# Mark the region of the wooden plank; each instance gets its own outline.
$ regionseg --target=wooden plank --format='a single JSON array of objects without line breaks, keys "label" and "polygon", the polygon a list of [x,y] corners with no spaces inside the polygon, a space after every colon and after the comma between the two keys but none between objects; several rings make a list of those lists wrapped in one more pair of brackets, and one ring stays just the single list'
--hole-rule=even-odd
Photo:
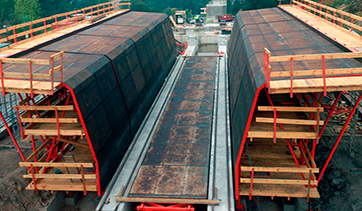
[{"label": "wooden plank", "polygon": [[302,139],[301,141],[303,144],[306,150],[307,154],[309,157],[314,168],[317,168],[317,166],[311,154],[309,149],[306,144]]},{"label": "wooden plank", "polygon": [[19,64],[29,64],[30,60],[32,63],[33,64],[37,64],[48,65],[50,64],[49,60],[39,59],[28,59],[12,58],[2,58],[2,63],[6,63]]},{"label": "wooden plank", "polygon": [[[282,179],[265,179],[253,178],[253,184],[279,184],[284,185],[282,184],[291,185],[308,185],[310,181],[306,180],[300,180]],[[249,178],[240,178],[240,183],[251,183],[251,179]],[[311,180],[311,185],[318,185],[318,181],[314,180]]]},{"label": "wooden plank", "polygon": [[[294,139],[315,139],[316,136],[316,132],[288,132],[282,131],[284,132],[276,132],[276,138],[283,139],[287,138]],[[250,138],[274,138],[274,132],[270,131],[271,132],[263,131],[249,131],[247,137]]]},{"label": "wooden plank", "polygon": [[[49,179],[82,179],[82,175],[80,174],[34,174],[34,176],[37,180],[38,178],[40,179],[44,178]],[[84,179],[96,179],[96,174],[84,174]],[[32,179],[32,175],[30,174],[26,175],[23,175],[23,178],[30,179]]]},{"label": "wooden plank", "polygon": [[256,167],[244,166],[240,166],[241,171],[244,171],[251,172],[253,168],[254,170],[254,172],[269,172],[288,173],[309,173],[310,169],[312,172],[313,173],[319,173],[319,169],[317,168],[300,168],[294,167],[296,168],[288,167]]},{"label": "wooden plank", "polygon": [[[317,125],[317,121],[315,120],[296,119],[287,119],[277,118],[276,121],[276,123],[285,124],[305,125]],[[267,123],[274,123],[274,118],[268,118],[260,117],[256,117],[256,122]],[[319,121],[320,123],[320,125],[324,125],[324,121]]]},{"label": "wooden plank", "polygon": [[[13,78],[30,78],[30,73],[22,73],[8,72],[4,72],[4,77]],[[32,74],[34,80],[35,79],[51,79],[51,76],[47,74]]]},{"label": "wooden plank", "polygon": [[84,168],[93,168],[93,164],[91,163],[69,163],[55,162],[51,163],[47,162],[19,162],[19,166],[26,167],[30,167],[30,165],[33,165],[33,167],[53,167],[57,168],[66,167],[78,167],[80,168],[82,164]]},{"label": "wooden plank", "polygon": [[74,145],[75,146],[77,146],[85,148],[89,148],[90,147],[86,144],[79,143],[74,141],[72,141],[65,139],[59,139],[60,142],[62,142]]},{"label": "wooden plank", "polygon": [[[24,105],[33,99],[29,96],[29,97],[26,98],[20,102],[19,101],[19,105]],[[34,98],[39,95],[37,94],[33,96],[35,97]]]},{"label": "wooden plank", "polygon": [[[361,91],[362,89],[362,83],[361,86],[352,86],[348,85],[344,86],[337,86],[327,85],[327,92],[340,91]],[[320,87],[301,88],[293,88],[293,93],[299,93],[316,92],[323,92],[324,90],[322,86]],[[271,87],[271,94],[275,94],[290,93],[290,89],[275,89]]]},{"label": "wooden plank", "polygon": [[[25,122],[38,123],[57,123],[57,122],[56,118],[21,118],[21,122]],[[59,118],[58,121],[60,123],[77,123],[78,121],[78,119],[76,118]]]},{"label": "wooden plank", "polygon": [[[362,27],[360,26],[343,19],[342,19],[338,17],[334,17],[334,16],[323,11],[317,10],[319,9],[314,9],[314,8],[307,5],[303,4],[299,2],[298,4],[303,6],[304,7],[313,11],[316,11],[324,16],[336,21],[344,23],[344,24],[359,30],[362,31]],[[315,16],[319,19],[323,19],[321,17]],[[352,14],[347,13],[347,16],[349,16]],[[360,16],[359,19],[361,18]],[[325,20],[324,18],[323,20]],[[337,24],[336,26],[338,26]]]},{"label": "wooden plank", "polygon": [[60,51],[60,52],[54,54],[49,57],[55,59],[59,58],[64,55],[64,51]]},{"label": "wooden plank", "polygon": [[[81,183],[72,183],[68,184],[64,182],[62,182],[59,184],[54,184],[50,183],[46,184],[38,184],[38,181],[36,185],[37,189],[37,190],[64,191],[83,191],[83,184]],[[90,184],[86,182],[86,190],[89,191],[97,191],[97,185],[95,184]],[[35,189],[33,184],[31,183],[27,186],[26,190],[33,190]]]},{"label": "wooden plank", "polygon": [[[308,168],[311,168],[311,166],[308,161],[306,156],[301,147],[299,147],[302,157],[303,157]],[[316,178],[314,174],[312,174],[313,179],[316,180]]]},{"label": "wooden plank", "polygon": [[[362,68],[341,68],[339,69],[326,69],[326,75],[336,75],[349,74],[362,73]],[[294,71],[293,69],[293,77],[300,76],[319,76],[323,75],[323,70],[300,70]],[[271,78],[282,77],[290,77],[290,72],[288,71],[281,71],[277,72],[271,72],[270,75]]]},{"label": "wooden plank", "polygon": [[[39,135],[52,136],[56,136],[58,135],[58,131],[56,130],[48,129],[24,129],[24,135]],[[83,130],[62,129],[61,129],[60,131],[60,135],[67,136],[73,136],[75,135],[80,136],[84,136],[85,134]]]},{"label": "wooden plank", "polygon": [[116,197],[116,199],[117,202],[129,202],[148,203],[161,203],[180,204],[196,204],[213,205],[217,205],[221,202],[217,199],[197,199],[169,198],[159,198],[135,197],[121,197],[120,196]]},{"label": "wooden plank", "polygon": [[[287,185],[267,184],[253,184],[252,195],[255,196],[277,197],[289,197],[302,198],[306,198],[308,194],[308,188],[304,185],[297,186],[295,185]],[[240,185],[239,191],[239,195],[245,196],[249,196],[250,192],[250,185],[245,183]],[[310,198],[320,198],[317,188],[311,188],[310,191]]]},{"label": "wooden plank", "polygon": [[30,162],[41,150],[45,148],[46,145],[50,143],[52,139],[49,139],[43,143],[37,150],[36,148],[36,151],[31,154],[26,160],[28,162]]},{"label": "wooden plank", "polygon": [[[307,0],[307,2],[311,3],[311,4],[319,6],[317,7],[322,7],[326,9],[331,12],[331,11],[334,12],[342,14],[345,16],[349,16],[350,18],[354,18],[356,20],[362,21],[362,17],[356,15],[340,10],[336,9],[332,7],[330,7],[326,5],[322,4]],[[322,14],[325,15],[327,14],[330,17],[328,18],[339,20],[337,19],[341,19],[338,17],[334,17],[334,16],[323,11],[320,11],[319,8],[315,9],[314,8],[296,1],[292,1],[303,6],[307,8]],[[319,18],[320,17],[316,16],[317,17]]]},{"label": "wooden plank", "polygon": [[[345,14],[343,15],[348,16],[355,19],[356,20],[362,21],[362,17],[340,10],[337,9],[326,5],[325,4],[321,4],[310,0],[307,0],[305,1],[314,5],[317,5],[318,7],[322,7],[329,10],[330,11],[337,12],[335,13]],[[293,0],[293,2],[297,2],[298,1]]]},{"label": "wooden plank", "polygon": [[56,110],[69,111],[74,110],[74,106],[73,105],[70,105],[66,106],[14,106],[20,110],[41,110],[46,111],[50,110],[54,110],[58,109]]},{"label": "wooden plank", "polygon": [[321,103],[319,102],[319,98],[318,100],[314,93],[310,93],[310,94],[312,98],[316,103],[318,107],[321,107]]},{"label": "wooden plank", "polygon": [[[59,72],[62,68],[62,66],[60,65],[55,67],[54,68],[54,73]],[[50,75],[52,70],[50,68],[49,73]]]},{"label": "wooden plank", "polygon": [[294,107],[276,106],[258,106],[258,111],[274,111],[274,108],[276,108],[276,111],[289,112],[317,112],[319,110],[321,112],[325,111],[323,107]]},{"label": "wooden plank", "polygon": [[340,53],[320,54],[316,54],[296,55],[292,55],[278,56],[274,56],[270,57],[269,61],[272,62],[280,62],[291,61],[291,59],[292,57],[294,61],[309,60],[322,60],[322,56],[325,56],[325,60],[330,59],[351,58],[358,58],[362,57],[362,52],[358,52],[360,53]]}]

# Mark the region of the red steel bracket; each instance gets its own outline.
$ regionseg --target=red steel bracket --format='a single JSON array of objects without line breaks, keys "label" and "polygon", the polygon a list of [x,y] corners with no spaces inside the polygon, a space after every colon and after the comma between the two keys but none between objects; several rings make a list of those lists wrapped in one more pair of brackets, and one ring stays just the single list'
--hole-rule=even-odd
[{"label": "red steel bracket", "polygon": [[195,211],[195,208],[191,205],[182,204],[172,205],[164,205],[152,203],[142,203],[141,205],[137,206],[136,210],[139,211]]}]

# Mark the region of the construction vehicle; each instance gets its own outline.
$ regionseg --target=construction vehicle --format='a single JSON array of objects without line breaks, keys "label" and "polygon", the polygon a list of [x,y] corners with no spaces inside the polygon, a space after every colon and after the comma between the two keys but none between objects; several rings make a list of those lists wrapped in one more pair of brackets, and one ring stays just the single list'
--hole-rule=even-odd
[{"label": "construction vehicle", "polygon": [[186,23],[186,11],[175,11],[174,17],[175,15],[175,21],[177,25],[185,25]]}]

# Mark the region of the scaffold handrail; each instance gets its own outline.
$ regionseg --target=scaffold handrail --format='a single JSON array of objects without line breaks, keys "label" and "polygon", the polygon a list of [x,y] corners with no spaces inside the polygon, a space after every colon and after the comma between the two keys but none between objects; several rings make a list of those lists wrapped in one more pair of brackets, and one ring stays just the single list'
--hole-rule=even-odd
[{"label": "scaffold handrail", "polygon": [[[326,60],[337,59],[345,59],[362,58],[362,52],[356,53],[338,53],[316,54],[295,55],[275,56],[271,56],[271,52],[266,48],[264,48],[264,62],[265,82],[267,87],[270,87],[271,78],[290,77],[290,96],[293,97],[293,77],[298,76],[300,77],[305,76],[305,79],[310,79],[310,76],[315,76],[323,78],[323,86],[324,96],[326,96],[327,88],[326,82],[326,78],[335,77],[338,75],[348,76],[352,76],[357,73],[362,73],[362,68],[345,68],[331,69],[327,69],[326,64]],[[294,70],[294,61],[310,61],[312,60],[321,60],[322,64],[322,69],[312,70]],[[290,62],[290,71],[277,71],[271,72],[272,66],[269,64],[272,62]]]},{"label": "scaffold handrail", "polygon": [[[4,48],[1,48],[0,51],[8,49],[15,45],[20,44],[29,39],[33,39],[37,36],[50,32],[54,32],[60,29],[62,29],[78,24],[85,22],[86,20],[89,21],[102,15],[118,11],[117,6],[128,6],[130,10],[131,3],[128,1],[111,1],[113,2],[108,2],[64,13],[55,15],[48,17],[12,26],[0,30],[0,35],[7,35],[10,31],[11,34],[2,39],[0,39],[0,43],[14,43]],[[90,16],[90,19],[85,17]],[[19,38],[23,39],[20,42]],[[19,33],[16,31],[21,31]]]},{"label": "scaffold handrail", "polygon": [[[9,80],[13,79],[18,80],[29,80],[30,84],[30,99],[34,98],[34,91],[33,84],[34,80],[43,80],[43,79],[51,81],[50,86],[50,92],[47,94],[54,94],[54,74],[60,71],[60,87],[61,87],[63,75],[63,62],[64,52],[62,51],[57,53],[50,56],[49,59],[35,59],[13,58],[0,58],[0,73],[1,87],[2,95],[5,96],[8,88],[5,83],[9,78]],[[5,72],[4,69],[3,64],[29,64],[29,73],[25,73]],[[32,64],[47,65],[51,65],[51,69],[49,70],[49,74],[44,74],[34,73],[32,69]],[[55,59],[60,59],[60,65],[55,67]],[[12,87],[12,89],[16,89],[18,87]]]},{"label": "scaffold handrail", "polygon": [[[343,28],[344,24],[350,27],[349,31],[351,31],[352,32],[355,28],[356,29],[361,32],[362,32],[362,28],[360,25],[356,25],[353,20],[357,20],[362,22],[362,17],[353,14],[340,10],[336,9],[332,7],[309,0],[293,0],[293,5],[295,5],[306,11],[309,10],[309,12],[315,15],[323,20],[325,20],[330,23],[333,23],[335,26]],[[349,20],[345,20],[348,16]]]}]

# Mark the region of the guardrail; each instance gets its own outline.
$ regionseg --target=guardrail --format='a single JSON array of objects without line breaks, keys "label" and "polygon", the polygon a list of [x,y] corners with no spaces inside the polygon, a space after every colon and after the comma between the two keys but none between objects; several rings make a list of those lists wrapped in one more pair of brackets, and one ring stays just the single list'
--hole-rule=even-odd
[{"label": "guardrail", "polygon": [[[362,24],[362,17],[343,11],[309,0],[293,0],[293,5],[296,5],[305,10],[315,15],[321,19],[326,21],[340,28],[342,28],[350,31],[351,32],[355,30],[356,30],[361,33],[362,33],[362,26],[356,24],[354,21],[357,21]],[[348,29],[344,28],[344,26],[348,26],[350,28]]]},{"label": "guardrail", "polygon": [[90,21],[100,17],[103,15],[118,11],[117,6],[128,6],[130,10],[131,3],[127,1],[121,1],[123,3],[119,3],[120,1],[113,1],[96,5],[73,11],[55,15],[25,23],[20,24],[13,26],[8,27],[0,30],[0,35],[13,33],[0,40],[0,43],[13,43],[6,47],[0,49],[0,51],[6,49],[10,48],[15,45],[20,44],[30,39],[34,39],[36,37],[62,29],[82,23],[86,21]]},{"label": "guardrail", "polygon": [[[30,94],[33,99],[34,95],[33,83],[34,79],[46,79],[51,80],[50,94],[54,94],[54,75],[56,72],[60,72],[60,87],[62,83],[63,73],[63,61],[64,51],[51,55],[48,60],[44,59],[34,59],[12,58],[0,58],[0,70],[1,90],[4,97],[6,94],[6,89],[17,89],[17,87],[5,87],[5,81],[8,79],[22,79],[26,78],[30,83]],[[29,73],[4,72],[3,65],[7,63],[14,64],[29,64]],[[49,65],[51,64],[51,69],[49,70],[49,74],[34,74],[32,68],[32,64]],[[60,58],[60,65],[55,67],[55,59],[57,59]]]},{"label": "guardrail", "polygon": [[[362,52],[358,53],[340,53],[318,54],[295,55],[277,56],[271,56],[271,52],[266,48],[264,48],[264,67],[265,79],[266,87],[270,87],[271,78],[290,77],[290,96],[293,97],[293,77],[298,76],[305,76],[310,79],[310,76],[321,76],[323,79],[323,84],[324,96],[326,96],[326,78],[331,77],[338,75],[346,75],[351,74],[362,73],[362,68],[347,68],[331,69],[327,69],[326,66],[325,60],[331,59],[354,58],[362,58]],[[294,70],[294,61],[307,61],[310,60],[321,60],[323,68],[314,70]],[[271,72],[270,62],[290,62],[290,71],[279,71]]]}]

